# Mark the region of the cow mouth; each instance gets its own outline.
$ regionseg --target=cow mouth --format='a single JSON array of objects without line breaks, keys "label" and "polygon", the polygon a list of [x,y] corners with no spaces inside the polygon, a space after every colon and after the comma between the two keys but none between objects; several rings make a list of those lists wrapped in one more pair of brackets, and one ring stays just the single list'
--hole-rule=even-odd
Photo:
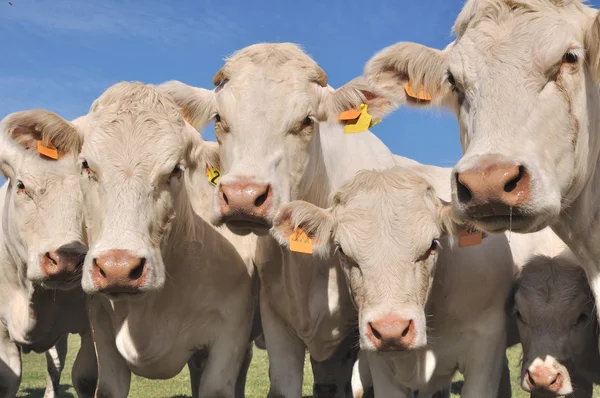
[{"label": "cow mouth", "polygon": [[525,213],[523,209],[519,207],[510,207],[503,204],[491,203],[490,204],[467,207],[459,210],[460,218],[472,223],[480,230],[491,233],[501,233],[505,231],[522,232],[532,232],[531,229],[535,222],[536,218]]},{"label": "cow mouth", "polygon": [[82,280],[78,280],[68,281],[61,281],[45,280],[40,282],[39,284],[43,289],[50,290],[55,290],[68,291],[73,290],[80,286]]},{"label": "cow mouth", "polygon": [[219,224],[225,224],[234,233],[240,235],[246,235],[250,233],[254,233],[257,235],[267,235],[271,227],[271,222],[262,217],[243,214],[235,214],[222,217]]}]

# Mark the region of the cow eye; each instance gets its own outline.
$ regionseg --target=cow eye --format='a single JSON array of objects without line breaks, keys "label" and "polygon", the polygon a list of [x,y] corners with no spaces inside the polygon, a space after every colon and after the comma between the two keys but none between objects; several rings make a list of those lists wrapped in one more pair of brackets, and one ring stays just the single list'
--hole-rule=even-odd
[{"label": "cow eye", "polygon": [[580,325],[588,322],[589,320],[589,316],[587,313],[583,312],[579,315],[579,316],[577,320],[577,324]]},{"label": "cow eye", "polygon": [[175,166],[171,173],[172,176],[176,176],[180,175],[183,171],[184,169],[182,165],[178,165],[176,166]]},{"label": "cow eye", "polygon": [[219,113],[215,114],[214,119],[216,123],[217,121],[217,123],[221,121],[221,118],[219,114],[217,114]]},{"label": "cow eye", "polygon": [[21,180],[17,180],[16,186],[19,191],[24,191],[25,189],[26,188],[24,184]]},{"label": "cow eye", "polygon": [[82,169],[88,171],[86,170],[90,170],[90,168],[88,162],[85,160],[83,160],[81,164]]},{"label": "cow eye", "polygon": [[303,122],[303,125],[309,127],[307,126],[312,126],[314,123],[313,119],[310,117],[306,117]]},{"label": "cow eye", "polygon": [[430,249],[429,247],[429,252],[432,254],[436,252],[439,246],[439,242],[438,241],[434,239],[431,244]]},{"label": "cow eye", "polygon": [[456,86],[456,82],[454,77],[452,73],[448,72],[448,76],[447,79],[449,83],[453,86]]},{"label": "cow eye", "polygon": [[578,55],[570,51],[566,52],[563,57],[563,62],[565,63],[572,64],[576,63],[578,60]]},{"label": "cow eye", "polygon": [[342,248],[338,243],[336,246],[336,251],[342,255],[346,256],[345,255],[345,254]]}]

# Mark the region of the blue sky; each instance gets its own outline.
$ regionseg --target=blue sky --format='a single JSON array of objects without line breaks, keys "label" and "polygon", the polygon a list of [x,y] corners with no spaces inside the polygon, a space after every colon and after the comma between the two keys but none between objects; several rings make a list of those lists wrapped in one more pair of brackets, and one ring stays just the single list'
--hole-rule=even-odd
[{"label": "blue sky", "polygon": [[[361,73],[365,62],[379,49],[399,41],[416,41],[440,49],[452,40],[451,27],[464,2],[456,0],[383,0],[375,1],[341,0],[260,0],[181,0],[143,1],[119,0],[11,0],[12,6],[4,0],[0,3],[0,40],[3,56],[0,65],[0,118],[13,111],[39,107],[52,110],[69,119],[85,114],[91,103],[108,86],[122,80],[138,80],[149,83],[159,83],[173,78],[193,85],[211,88],[212,77],[222,64],[222,59],[236,50],[253,43],[289,41],[299,43],[326,70],[331,86],[338,87]],[[430,164],[452,166],[460,157],[457,123],[453,115],[445,111],[404,109],[395,112],[372,130],[396,153]],[[212,127],[202,133],[208,139],[214,139]]]}]

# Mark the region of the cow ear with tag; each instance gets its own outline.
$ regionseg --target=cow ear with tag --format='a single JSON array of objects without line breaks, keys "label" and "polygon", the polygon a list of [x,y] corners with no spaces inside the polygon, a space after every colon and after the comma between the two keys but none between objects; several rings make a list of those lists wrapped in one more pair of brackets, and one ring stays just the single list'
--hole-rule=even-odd
[{"label": "cow ear with tag", "polygon": [[334,219],[331,213],[328,209],[323,209],[312,204],[302,201],[294,201],[282,206],[274,219],[271,234],[282,246],[286,247],[293,252],[309,255],[316,255],[325,258],[329,257],[329,253],[331,233],[334,223]]}]

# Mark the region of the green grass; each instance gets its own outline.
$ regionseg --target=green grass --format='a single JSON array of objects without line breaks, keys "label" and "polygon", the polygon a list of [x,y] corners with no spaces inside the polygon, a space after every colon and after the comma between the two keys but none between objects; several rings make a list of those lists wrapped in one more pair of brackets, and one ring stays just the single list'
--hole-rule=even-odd
[{"label": "green grass", "polygon": [[[177,377],[170,380],[149,380],[133,376],[129,397],[136,398],[173,397],[171,398],[189,397],[191,393],[189,375],[186,367]],[[18,397],[29,398],[42,398],[45,386],[45,370],[46,364],[44,355],[28,354],[23,356],[23,379]],[[268,360],[265,351],[254,349],[254,356],[248,376],[246,391],[247,398],[265,398],[269,387],[268,377]],[[71,386],[70,370],[79,346],[79,337],[71,337],[69,341],[69,350],[66,367],[62,379],[63,390],[60,396],[67,398],[76,397],[75,391]],[[508,352],[511,370],[511,378],[513,389],[513,398],[526,398],[530,396],[519,388],[520,362],[521,351],[520,347],[512,347]],[[310,397],[312,389],[312,375],[310,369],[310,363],[307,358],[305,365],[305,376],[303,391],[304,397]],[[453,386],[453,397],[459,397],[462,376],[458,375]],[[600,388],[596,387],[594,391],[594,397],[600,397]]]}]

